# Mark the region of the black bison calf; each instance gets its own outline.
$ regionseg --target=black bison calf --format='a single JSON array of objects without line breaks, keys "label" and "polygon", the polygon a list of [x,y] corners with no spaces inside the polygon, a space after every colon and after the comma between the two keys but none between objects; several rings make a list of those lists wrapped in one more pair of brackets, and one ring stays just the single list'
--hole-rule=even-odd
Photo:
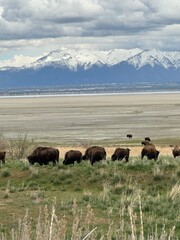
[{"label": "black bison calf", "polygon": [[101,160],[105,160],[106,158],[106,152],[104,148],[99,146],[92,146],[88,148],[87,148],[84,155],[83,155],[82,159],[85,160],[90,160],[90,161],[92,165],[96,162],[100,161]]},{"label": "black bison calf", "polygon": [[0,163],[1,161],[4,165],[5,164],[5,160],[6,152],[4,151],[5,152],[0,152]]},{"label": "black bison calf", "polygon": [[141,158],[142,160],[145,155],[150,161],[152,159],[157,160],[160,152],[157,150],[156,149],[154,146],[150,145],[145,145],[141,152]]},{"label": "black bison calf", "polygon": [[133,137],[132,134],[127,134],[127,138],[129,138],[129,139]]},{"label": "black bison calf", "polygon": [[172,151],[172,153],[175,159],[177,156],[180,156],[180,149],[177,145]]},{"label": "black bison calf", "polygon": [[129,148],[116,148],[114,153],[111,157],[112,161],[119,160],[123,160],[125,157],[126,162],[130,161],[129,160],[130,150]]},{"label": "black bison calf", "polygon": [[149,141],[150,143],[151,139],[148,137],[143,138],[146,140],[144,141]]},{"label": "black bison calf", "polygon": [[52,162],[54,166],[59,160],[59,150],[55,148],[49,147],[37,147],[32,153],[32,154],[27,157],[28,160],[30,164],[39,163],[41,165],[46,165],[50,162]]},{"label": "black bison calf", "polygon": [[63,163],[65,165],[74,164],[74,162],[80,163],[82,159],[82,153],[78,150],[71,150],[67,152],[66,151]]}]

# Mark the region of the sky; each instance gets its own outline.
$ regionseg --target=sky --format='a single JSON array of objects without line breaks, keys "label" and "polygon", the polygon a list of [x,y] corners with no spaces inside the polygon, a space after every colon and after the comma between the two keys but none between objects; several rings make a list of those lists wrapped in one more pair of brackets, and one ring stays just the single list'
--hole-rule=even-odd
[{"label": "sky", "polygon": [[49,52],[63,47],[72,48],[83,48],[105,50],[109,50],[117,48],[129,49],[134,48],[138,48],[142,49],[153,48],[170,51],[180,51],[180,0],[0,0],[0,67],[7,66],[20,66],[32,62],[45,55]]}]

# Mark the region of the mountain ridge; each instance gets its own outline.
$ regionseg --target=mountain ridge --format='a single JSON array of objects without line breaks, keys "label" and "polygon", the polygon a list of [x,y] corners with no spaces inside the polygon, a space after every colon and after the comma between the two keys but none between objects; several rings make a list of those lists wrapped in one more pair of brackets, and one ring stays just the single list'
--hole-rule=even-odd
[{"label": "mountain ridge", "polygon": [[137,48],[135,49],[115,49],[107,51],[80,49],[72,49],[62,48],[51,52],[32,63],[21,67],[11,67],[0,69],[0,87],[6,87],[47,86],[89,84],[117,83],[126,82],[130,83],[133,82],[149,82],[153,83],[164,82],[180,82],[180,52],[161,51],[154,49],[150,49],[142,50]]},{"label": "mountain ridge", "polygon": [[[139,68],[147,64],[153,66],[158,63],[160,65],[166,68],[172,67],[176,68],[180,67],[180,52],[162,51],[154,49],[150,49],[142,50],[137,48],[133,49],[115,49],[107,51],[98,50],[78,49],[71,49],[63,48],[51,52],[45,56],[44,56],[28,66],[24,66],[25,68],[34,67],[34,68],[39,67],[43,67],[44,65],[48,65],[48,63],[55,63],[61,67],[65,66],[72,70],[76,70],[77,66],[84,66],[85,69],[94,65],[104,65],[113,66],[124,61],[126,61],[133,65],[134,67]],[[141,61],[137,63],[137,57]]]}]

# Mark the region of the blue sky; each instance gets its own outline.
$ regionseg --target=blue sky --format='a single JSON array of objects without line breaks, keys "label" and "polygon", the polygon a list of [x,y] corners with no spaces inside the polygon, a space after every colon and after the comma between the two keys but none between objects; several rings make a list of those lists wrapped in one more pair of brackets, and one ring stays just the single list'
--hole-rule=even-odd
[{"label": "blue sky", "polygon": [[88,48],[108,50],[116,48],[139,48],[143,49],[150,48],[154,48],[162,50],[180,50],[180,0],[87,0],[0,0],[0,67],[8,65],[20,66],[33,61],[51,51],[63,47],[71,47]]}]

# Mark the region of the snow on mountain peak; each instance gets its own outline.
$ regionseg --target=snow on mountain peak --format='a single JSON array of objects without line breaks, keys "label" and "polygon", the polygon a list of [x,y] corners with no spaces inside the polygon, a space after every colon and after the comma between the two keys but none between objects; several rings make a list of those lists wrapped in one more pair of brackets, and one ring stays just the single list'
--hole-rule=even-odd
[{"label": "snow on mountain peak", "polygon": [[168,69],[166,68],[174,67],[174,65],[170,59],[166,56],[166,52],[161,51],[154,49],[149,49],[142,51],[136,55],[129,59],[128,60],[129,63],[133,65],[137,68],[140,68],[148,64],[152,66],[153,68],[156,65],[161,65],[165,68]]},{"label": "snow on mountain peak", "polygon": [[78,66],[83,66],[85,69],[92,65],[103,63],[101,64],[106,64],[106,56],[105,52],[89,50],[79,49],[73,49],[61,48],[61,49],[54,51],[50,52],[49,54],[44,57],[43,57],[34,63],[30,66],[37,67],[44,65],[53,64],[55,64],[61,66],[67,67],[73,70],[76,70]]},{"label": "snow on mountain peak", "polygon": [[153,67],[157,65],[161,66],[165,68],[175,67],[176,68],[180,67],[180,52],[167,52],[154,49],[141,50],[137,48],[133,49],[115,49],[108,51],[97,50],[87,49],[81,49],[73,48],[75,49],[65,48],[61,48],[51,52],[47,55],[41,58],[37,61],[29,65],[23,67],[34,68],[40,68],[44,66],[52,65],[58,67],[63,67],[68,68],[72,70],[77,70],[78,67],[83,67],[85,70],[95,65],[101,66],[102,65],[112,66],[120,63],[126,61],[133,66],[138,69],[146,65],[149,65]]},{"label": "snow on mountain peak", "polygon": [[96,50],[84,49],[74,49],[62,48],[51,52],[47,55],[41,58],[37,61],[25,67],[30,67],[37,68],[42,67],[46,65],[51,65],[53,64],[57,66],[63,67],[67,67],[72,70],[76,70],[78,66],[82,66],[86,69],[87,69],[94,65],[105,65],[112,66],[128,59],[128,58],[133,56],[141,51],[140,49],[133,49],[129,50],[123,49],[116,49],[109,51]]}]

